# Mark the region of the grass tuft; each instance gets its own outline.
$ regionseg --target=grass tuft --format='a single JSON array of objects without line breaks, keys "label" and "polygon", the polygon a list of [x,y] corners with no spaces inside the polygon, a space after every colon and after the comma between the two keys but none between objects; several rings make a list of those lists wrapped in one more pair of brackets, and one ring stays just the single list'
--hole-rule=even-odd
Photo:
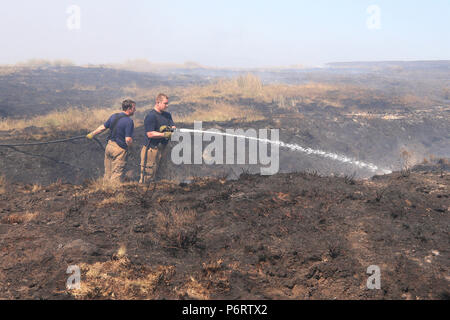
[{"label": "grass tuft", "polygon": [[0,195],[4,194],[5,193],[6,193],[7,180],[6,179],[3,175],[0,175]]}]

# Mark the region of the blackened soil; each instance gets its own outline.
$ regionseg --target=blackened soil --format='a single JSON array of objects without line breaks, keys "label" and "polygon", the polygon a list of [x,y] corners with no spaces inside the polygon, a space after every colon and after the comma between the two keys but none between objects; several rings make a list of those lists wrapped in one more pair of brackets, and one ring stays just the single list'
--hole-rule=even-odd
[{"label": "blackened soil", "polygon": [[[0,196],[0,298],[5,299],[163,299],[444,299],[449,297],[449,172],[418,171],[405,174],[395,173],[366,180],[355,181],[350,178],[324,177],[303,173],[278,174],[270,177],[244,174],[238,180],[198,179],[190,184],[177,184],[163,181],[148,190],[134,183],[127,184],[114,190],[105,190],[85,185],[53,184],[46,187],[18,184],[10,184]],[[81,267],[81,290],[66,290],[67,269],[71,264]],[[381,271],[381,289],[367,290],[367,267],[377,264]]]}]

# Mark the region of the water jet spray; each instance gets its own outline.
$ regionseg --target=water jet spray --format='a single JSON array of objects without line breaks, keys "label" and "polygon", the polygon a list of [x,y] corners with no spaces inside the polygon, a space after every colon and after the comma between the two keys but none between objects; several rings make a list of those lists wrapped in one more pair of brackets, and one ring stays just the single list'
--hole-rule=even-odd
[{"label": "water jet spray", "polygon": [[346,156],[307,147],[303,147],[299,145],[286,143],[285,142],[258,138],[244,135],[240,135],[220,132],[203,130],[189,129],[182,128],[177,130],[181,132],[188,133],[202,133],[234,137],[238,138],[258,141],[264,143],[273,144],[277,145],[281,147],[287,148],[293,151],[297,151],[305,153],[311,155],[315,155],[330,159],[344,163],[350,164],[356,166],[360,168],[367,169],[373,172],[381,171],[385,174],[388,174],[392,172],[391,170],[385,169],[380,168],[374,164],[353,159]]}]

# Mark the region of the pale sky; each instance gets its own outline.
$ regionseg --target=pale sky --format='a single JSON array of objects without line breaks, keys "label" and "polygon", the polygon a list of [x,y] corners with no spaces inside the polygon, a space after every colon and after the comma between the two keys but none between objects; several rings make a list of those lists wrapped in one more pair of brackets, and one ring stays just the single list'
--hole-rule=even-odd
[{"label": "pale sky", "polygon": [[[203,65],[215,67],[261,67],[298,65],[315,66],[334,61],[430,60],[450,60],[450,0],[318,0],[312,1],[288,0],[166,0],[162,1],[142,0],[70,0],[16,0],[2,2],[0,12],[0,34],[2,42],[0,53],[0,64],[9,64],[34,58],[49,59],[68,59],[80,64],[122,62],[126,60],[143,58],[153,62],[183,63],[187,61],[194,61]],[[80,29],[76,28],[76,13],[66,13],[71,4],[80,7],[79,23]],[[375,11],[367,11],[370,5],[375,5]]]}]

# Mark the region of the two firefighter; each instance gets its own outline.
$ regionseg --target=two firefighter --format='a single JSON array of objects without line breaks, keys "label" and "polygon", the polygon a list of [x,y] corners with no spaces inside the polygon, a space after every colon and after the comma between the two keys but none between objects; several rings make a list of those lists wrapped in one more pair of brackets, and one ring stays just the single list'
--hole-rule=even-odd
[{"label": "two firefighter", "polygon": [[[136,110],[136,103],[131,100],[125,100],[122,104],[122,112],[114,114],[103,124],[86,136],[89,139],[93,139],[94,136],[110,128],[110,133],[108,137],[108,142],[105,151],[104,165],[105,169],[104,180],[114,183],[120,183],[123,179],[129,148],[133,144],[134,122],[130,117],[133,116]],[[166,111],[168,107],[168,96],[161,93],[156,98],[154,107],[145,118],[144,125],[146,135],[145,144],[142,148],[140,154],[140,183],[147,183],[154,180],[161,158],[165,157],[168,150],[167,146],[175,126],[171,114]]]}]

